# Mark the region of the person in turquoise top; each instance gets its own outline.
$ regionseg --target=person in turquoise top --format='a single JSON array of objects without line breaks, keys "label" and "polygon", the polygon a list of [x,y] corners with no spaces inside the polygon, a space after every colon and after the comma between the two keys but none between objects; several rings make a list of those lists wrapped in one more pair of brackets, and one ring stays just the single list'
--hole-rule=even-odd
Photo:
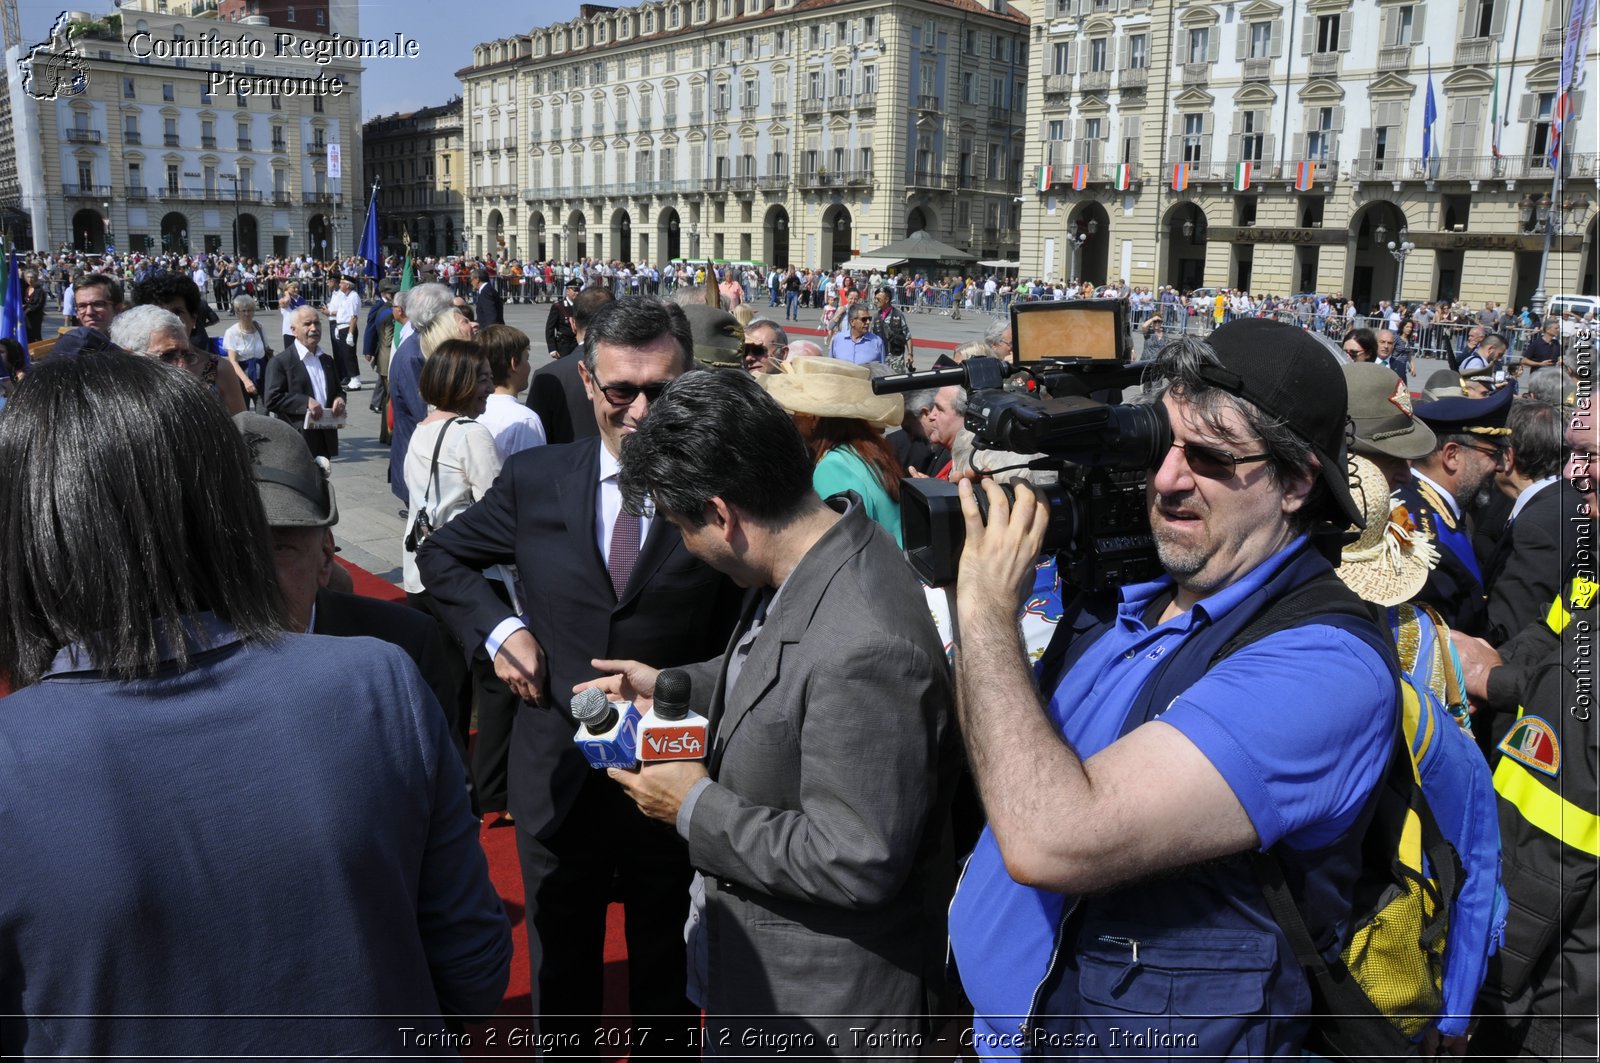
[{"label": "person in turquoise top", "polygon": [[859,496],[868,515],[891,535],[897,546],[903,546],[899,501],[901,478],[905,473],[884,435],[884,427],[898,426],[903,418],[903,400],[897,395],[873,395],[870,386],[871,372],[867,367],[831,358],[793,358],[784,363],[783,372],[758,378],[792,416],[814,460],[813,486],[823,499],[849,490]]}]

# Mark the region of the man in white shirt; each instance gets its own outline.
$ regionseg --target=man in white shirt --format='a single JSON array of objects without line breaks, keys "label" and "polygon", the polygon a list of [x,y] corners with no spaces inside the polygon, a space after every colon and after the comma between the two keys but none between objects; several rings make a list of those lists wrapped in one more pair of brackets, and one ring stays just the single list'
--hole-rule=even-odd
[{"label": "man in white shirt", "polygon": [[311,306],[302,306],[291,315],[289,328],[295,339],[293,346],[277,353],[268,364],[263,404],[272,414],[300,429],[314,456],[333,458],[338,452],[337,430],[333,428],[304,428],[307,419],[314,422],[327,412],[337,417],[345,412],[345,399],[332,356],[320,350],[322,326],[318,313]]},{"label": "man in white shirt", "polygon": [[332,321],[332,347],[338,373],[345,389],[354,391],[363,389],[356,354],[357,326],[356,319],[361,307],[361,298],[355,291],[353,277],[344,274],[340,279],[337,291],[328,298],[326,312]]}]

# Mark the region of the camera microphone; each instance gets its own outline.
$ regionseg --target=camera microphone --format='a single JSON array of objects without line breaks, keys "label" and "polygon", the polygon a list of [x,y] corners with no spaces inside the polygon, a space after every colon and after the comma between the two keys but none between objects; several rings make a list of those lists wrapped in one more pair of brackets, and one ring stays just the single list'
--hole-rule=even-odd
[{"label": "camera microphone", "polygon": [[637,762],[637,744],[640,713],[632,702],[611,702],[602,691],[596,688],[588,688],[573,696],[570,706],[571,715],[580,725],[573,739],[591,768],[632,768]]},{"label": "camera microphone", "polygon": [[638,750],[640,762],[645,764],[678,760],[699,760],[705,756],[707,748],[708,720],[689,708],[691,685],[689,674],[680,669],[663,669],[657,677],[652,708],[643,717],[638,729]]}]

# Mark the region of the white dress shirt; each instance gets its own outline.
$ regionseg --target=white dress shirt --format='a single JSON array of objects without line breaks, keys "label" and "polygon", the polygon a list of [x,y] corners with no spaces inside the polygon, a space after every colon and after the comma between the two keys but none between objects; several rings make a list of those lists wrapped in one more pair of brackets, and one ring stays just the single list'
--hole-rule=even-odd
[{"label": "white dress shirt", "polygon": [[361,308],[360,297],[353,288],[349,292],[337,291],[328,299],[328,310],[334,321],[335,331],[346,331]]},{"label": "white dress shirt", "polygon": [[327,383],[319,353],[308,349],[301,341],[295,340],[296,353],[306,370],[311,382],[313,396],[318,403],[326,407],[328,403],[327,394]]},{"label": "white dress shirt", "polygon": [[[622,510],[622,500],[618,478],[620,466],[616,457],[602,444],[599,457],[598,472],[599,489],[596,500],[596,531],[597,545],[603,560],[609,567],[609,554],[613,528]],[[492,662],[504,641],[517,631],[527,626],[519,616],[510,616],[497,625],[485,640],[485,651]],[[647,514],[640,517],[639,543],[641,552],[653,526],[653,516]]]}]

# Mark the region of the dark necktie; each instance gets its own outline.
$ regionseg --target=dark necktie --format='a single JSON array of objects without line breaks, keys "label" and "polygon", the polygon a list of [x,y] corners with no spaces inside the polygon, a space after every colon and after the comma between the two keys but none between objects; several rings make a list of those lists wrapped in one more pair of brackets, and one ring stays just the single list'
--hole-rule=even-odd
[{"label": "dark necktie", "polygon": [[640,517],[624,511],[617,517],[612,530],[608,566],[611,580],[617,600],[621,600],[638,555],[640,543]]}]

